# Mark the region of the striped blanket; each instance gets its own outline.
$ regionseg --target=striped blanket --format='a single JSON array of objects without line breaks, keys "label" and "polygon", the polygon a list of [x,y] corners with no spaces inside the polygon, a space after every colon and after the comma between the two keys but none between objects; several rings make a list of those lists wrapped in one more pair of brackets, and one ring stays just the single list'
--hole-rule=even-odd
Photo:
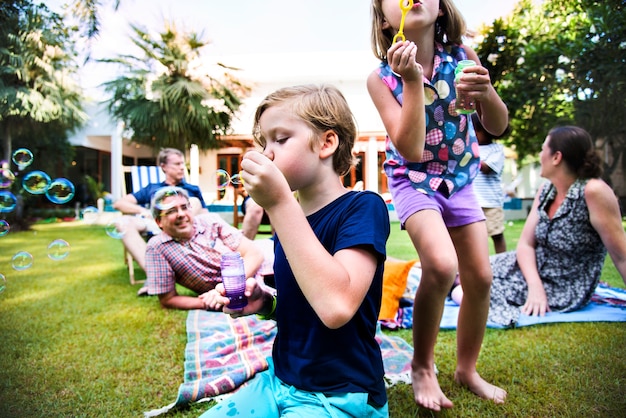
[{"label": "striped blanket", "polygon": [[[188,312],[187,323],[187,343],[185,351],[184,381],[179,388],[178,396],[175,402],[162,408],[147,412],[143,416],[152,417],[165,413],[173,408],[183,406],[191,402],[206,400],[234,391],[259,372],[268,368],[267,359],[270,355],[276,331],[276,321],[259,320],[255,315],[234,319],[222,313],[199,310],[193,310]],[[400,337],[387,336],[378,328],[376,338],[380,345],[384,363],[386,382],[388,386],[398,383],[410,383],[410,362],[413,352],[413,347]]]}]

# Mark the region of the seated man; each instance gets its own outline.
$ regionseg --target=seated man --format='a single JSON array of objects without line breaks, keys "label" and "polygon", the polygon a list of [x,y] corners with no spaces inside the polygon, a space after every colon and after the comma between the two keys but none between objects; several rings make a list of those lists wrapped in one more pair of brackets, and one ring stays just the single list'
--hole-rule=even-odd
[{"label": "seated man", "polygon": [[244,191],[244,199],[242,205],[242,212],[244,216],[242,224],[242,233],[249,239],[254,240],[257,234],[259,226],[262,224],[267,225],[271,223],[268,216],[264,209],[259,205]]},{"label": "seated man", "polygon": [[[214,288],[217,283],[221,282],[221,270],[220,263],[222,252],[238,251],[244,260],[246,277],[255,277],[264,260],[263,252],[254,242],[248,239],[237,229],[225,222],[220,216],[211,213],[203,214],[194,218],[186,190],[178,187],[167,187],[157,191],[152,200],[152,215],[162,232],[148,241],[146,255],[146,286],[149,295],[158,295],[161,305],[166,308],[185,309],[207,309],[210,303],[208,292]],[[177,294],[176,283],[197,293],[197,297]]]},{"label": "seated man", "polygon": [[[161,229],[155,224],[148,206],[155,192],[159,189],[166,186],[177,186],[186,190],[191,198],[193,209],[196,214],[208,212],[199,187],[185,182],[184,178],[185,170],[184,155],[179,149],[165,148],[160,151],[157,160],[166,177],[165,182],[150,184],[137,192],[128,194],[115,202],[113,207],[125,214],[118,223],[117,229],[123,233],[122,242],[141,268],[146,271],[145,255],[146,249],[146,243],[141,234],[147,231],[153,234],[159,233]],[[139,294],[143,294],[142,288]]]}]

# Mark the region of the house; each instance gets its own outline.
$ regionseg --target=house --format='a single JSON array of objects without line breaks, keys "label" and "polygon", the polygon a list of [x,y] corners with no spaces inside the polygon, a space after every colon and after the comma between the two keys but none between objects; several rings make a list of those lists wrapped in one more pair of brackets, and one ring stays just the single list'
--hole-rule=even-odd
[{"label": "house", "polygon": [[[237,119],[232,122],[233,134],[220,138],[224,146],[218,150],[200,151],[195,146],[185,152],[190,171],[190,182],[200,185],[206,202],[218,204],[225,202],[232,207],[232,194],[219,187],[216,178],[216,171],[221,168],[232,174],[238,172],[240,160],[245,151],[254,147],[251,135],[253,116],[257,106],[266,95],[281,87],[310,83],[327,83],[335,85],[343,92],[356,118],[358,131],[358,139],[355,145],[355,152],[359,163],[344,180],[345,186],[352,186],[358,181],[362,181],[365,189],[385,195],[387,191],[386,179],[383,171],[385,130],[367,91],[366,78],[379,63],[372,53],[360,51],[292,54],[264,54],[221,57],[205,64],[210,67],[218,62],[240,69],[234,76],[251,87],[251,94],[244,101]],[[78,172],[88,174],[104,184],[105,189],[111,192],[114,200],[128,192],[122,185],[130,183],[124,167],[135,165],[155,165],[156,151],[144,145],[136,145],[121,137],[121,130],[108,115],[103,104],[95,104],[88,107],[91,119],[84,129],[73,136],[70,140],[77,150],[75,165]],[[509,172],[505,177],[510,181],[516,176],[515,162],[509,158]],[[535,185],[527,184],[528,189],[536,189]],[[534,190],[528,190],[528,196],[534,195]]]}]

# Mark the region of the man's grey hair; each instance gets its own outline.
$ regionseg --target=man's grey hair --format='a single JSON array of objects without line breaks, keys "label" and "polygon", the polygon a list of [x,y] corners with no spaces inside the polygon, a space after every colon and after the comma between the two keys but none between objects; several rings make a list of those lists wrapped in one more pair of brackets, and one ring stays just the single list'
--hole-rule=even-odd
[{"label": "man's grey hair", "polygon": [[167,186],[159,189],[155,192],[151,200],[151,212],[154,219],[159,219],[163,210],[169,209],[168,205],[163,205],[163,200],[168,197],[179,195],[180,196],[184,196],[189,204],[189,196],[188,191],[180,187],[174,186]]}]

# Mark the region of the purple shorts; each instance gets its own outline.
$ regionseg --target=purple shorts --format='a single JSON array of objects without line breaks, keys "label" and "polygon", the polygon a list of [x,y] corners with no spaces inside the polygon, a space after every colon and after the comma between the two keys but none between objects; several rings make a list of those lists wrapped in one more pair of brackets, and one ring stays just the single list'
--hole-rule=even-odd
[{"label": "purple shorts", "polygon": [[450,198],[446,198],[442,193],[438,192],[431,196],[416,190],[412,187],[410,181],[400,178],[394,178],[389,180],[389,186],[393,199],[393,203],[398,217],[403,227],[408,218],[419,211],[427,209],[431,209],[440,213],[444,222],[447,227],[457,227],[466,225],[485,220],[485,216],[480,206],[474,193],[472,183],[468,184],[454,194]]}]

